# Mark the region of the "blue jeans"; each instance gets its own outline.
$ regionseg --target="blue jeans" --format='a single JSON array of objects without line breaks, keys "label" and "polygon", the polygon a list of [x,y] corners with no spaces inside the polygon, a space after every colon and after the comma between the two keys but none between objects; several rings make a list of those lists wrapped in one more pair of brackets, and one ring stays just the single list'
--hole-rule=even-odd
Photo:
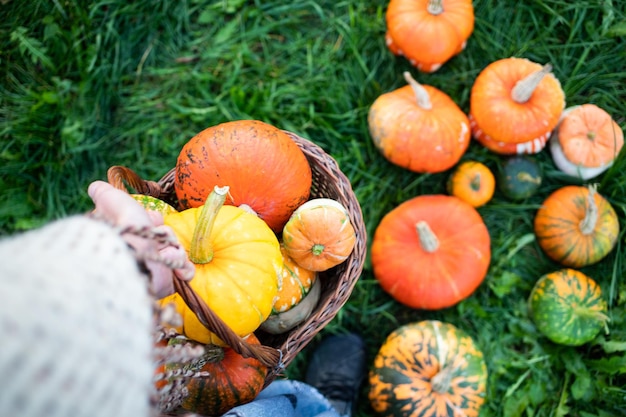
[{"label": "blue jeans", "polygon": [[275,380],[269,385],[251,402],[234,408],[222,416],[224,417],[340,417],[325,397],[313,387],[302,382],[291,380]]}]

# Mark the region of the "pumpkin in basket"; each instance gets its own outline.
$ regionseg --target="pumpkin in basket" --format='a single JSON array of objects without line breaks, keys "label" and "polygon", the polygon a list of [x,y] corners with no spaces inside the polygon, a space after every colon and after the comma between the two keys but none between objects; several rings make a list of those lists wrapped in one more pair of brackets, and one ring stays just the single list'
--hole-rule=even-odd
[{"label": "pumpkin in basket", "polygon": [[387,160],[396,165],[418,173],[436,173],[445,171],[455,165],[468,148],[470,141],[469,121],[466,115],[448,95],[432,86],[418,84],[409,73],[405,71],[404,76],[408,85],[379,96],[371,106],[368,115],[368,126],[371,137],[376,147]]},{"label": "pumpkin in basket", "polygon": [[319,300],[320,290],[320,284],[317,278],[317,272],[308,270],[297,264],[288,254],[283,244],[281,244],[281,252],[283,256],[283,268],[278,293],[273,305],[272,312],[268,318],[261,324],[260,328],[265,331],[272,334],[279,334],[287,332],[308,318]]},{"label": "pumpkin in basket", "polygon": [[476,79],[472,87],[470,97],[470,113],[469,117],[473,136],[480,143],[495,153],[504,154],[520,154],[537,153],[544,148],[552,131],[557,124],[565,106],[565,96],[559,81],[551,72],[550,64],[543,66],[526,59],[510,57],[493,62],[483,69]]},{"label": "pumpkin in basket", "polygon": [[616,212],[608,201],[596,191],[596,186],[578,186],[572,185],[559,188],[546,198],[537,212],[534,221],[534,230],[539,245],[551,259],[565,266],[573,268],[581,268],[598,262],[610,253],[615,246],[619,235],[619,222]]},{"label": "pumpkin in basket", "polygon": [[488,373],[483,354],[468,334],[451,324],[433,320],[426,320],[405,325],[397,329],[389,335],[378,351],[369,375],[369,399],[374,410],[382,416],[425,416],[448,417],[457,416],[476,417],[485,399]]},{"label": "pumpkin in basket", "polygon": [[375,231],[371,247],[371,260],[374,274],[383,289],[398,301],[412,308],[434,310],[452,306],[470,295],[484,280],[489,266],[491,254],[489,232],[478,211],[469,204],[454,196],[440,195],[421,195],[403,203],[385,215]]},{"label": "pumpkin in basket", "polygon": [[[182,403],[182,408],[187,411],[207,416],[220,416],[232,408],[249,402],[255,399],[264,386],[268,368],[264,366],[255,358],[245,358],[229,347],[220,347],[208,344],[205,348],[206,352],[200,360],[197,366],[201,372],[207,372],[207,376],[192,377],[186,385],[188,393]],[[261,344],[254,334],[250,334],[246,339],[249,344],[256,345]]]},{"label": "pumpkin in basket", "polygon": [[550,149],[555,165],[566,174],[586,180],[598,176],[609,168],[617,157],[624,144],[624,135],[622,129],[605,110],[593,104],[585,104],[566,109],[550,140]]},{"label": "pumpkin in basket", "polygon": [[444,63],[464,49],[467,41],[474,29],[474,10],[471,0],[391,0],[386,10],[386,23],[387,27],[386,42],[390,51],[396,55],[403,55],[419,70],[425,72],[433,72],[439,69]]},{"label": "pumpkin in basket", "polygon": [[238,206],[247,205],[276,232],[280,231],[294,210],[303,203],[308,200],[312,183],[312,172],[305,155],[299,147],[286,132],[264,122],[253,120],[243,120],[223,123],[203,130],[186,143],[179,154],[176,165],[174,186],[178,200],[183,208],[196,207],[202,205],[213,187],[228,184],[230,189],[226,204]]},{"label": "pumpkin in basket", "polygon": [[[188,251],[190,260],[196,265],[196,273],[189,285],[218,317],[239,336],[246,336],[256,330],[269,315],[278,289],[278,281],[283,262],[278,239],[268,225],[256,216],[238,207],[223,205],[229,187],[216,187],[202,207],[189,209],[166,216],[163,222],[172,228],[180,243]],[[160,300],[161,305],[173,302],[183,321],[182,327],[177,330],[189,338],[202,343],[225,344],[222,340],[203,325],[178,292]]]},{"label": "pumpkin in basket", "polygon": [[327,198],[317,198],[308,201],[296,209],[284,227],[282,235],[285,252],[300,266],[311,271],[325,271],[345,261],[351,253],[356,243],[356,234],[347,210],[342,204],[335,200]]}]

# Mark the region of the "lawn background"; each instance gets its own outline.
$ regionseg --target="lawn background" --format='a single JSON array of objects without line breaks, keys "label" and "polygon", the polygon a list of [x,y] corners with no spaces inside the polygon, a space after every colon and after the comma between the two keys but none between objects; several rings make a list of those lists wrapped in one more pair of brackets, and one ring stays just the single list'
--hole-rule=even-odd
[{"label": "lawn background", "polygon": [[[379,95],[404,85],[401,72],[409,70],[419,82],[441,88],[467,112],[471,85],[479,72],[492,61],[509,56],[524,57],[539,63],[551,63],[565,91],[568,105],[594,103],[608,111],[624,129],[626,96],[626,13],[624,3],[618,0],[549,1],[475,0],[476,26],[465,50],[433,74],[420,74],[403,59],[392,56],[384,43],[386,1],[242,1],[2,0],[0,6],[0,234],[5,235],[36,227],[56,218],[90,209],[85,187],[94,179],[105,179],[108,166],[125,164],[147,179],[158,179],[173,166],[181,146],[199,130],[228,120],[259,119],[314,141],[334,157],[350,180],[361,204],[368,233],[371,237],[382,216],[403,201],[420,194],[444,193],[448,173],[420,176],[389,164],[374,148],[367,129],[367,109]],[[623,231],[615,250],[599,264],[582,269],[601,284],[609,307],[610,333],[580,348],[558,347],[538,335],[526,311],[526,298],[539,275],[559,268],[542,254],[532,237],[532,216],[548,193],[572,181],[556,171],[547,150],[537,156],[545,175],[540,194],[520,203],[512,203],[498,192],[488,205],[479,209],[492,236],[492,262],[488,277],[476,293],[456,306],[436,313],[404,309],[379,289],[368,261],[350,300],[314,342],[327,334],[356,330],[366,338],[371,358],[390,331],[403,324],[424,319],[449,321],[471,334],[485,353],[490,375],[484,416],[626,416],[626,297]],[[609,199],[619,215],[622,232],[626,227],[626,165],[623,154],[613,168],[597,180],[600,193]],[[473,142],[464,158],[480,160],[496,171],[503,160]],[[310,349],[306,349],[286,371],[291,378],[301,378]],[[360,416],[372,415],[364,388],[358,410]]]}]

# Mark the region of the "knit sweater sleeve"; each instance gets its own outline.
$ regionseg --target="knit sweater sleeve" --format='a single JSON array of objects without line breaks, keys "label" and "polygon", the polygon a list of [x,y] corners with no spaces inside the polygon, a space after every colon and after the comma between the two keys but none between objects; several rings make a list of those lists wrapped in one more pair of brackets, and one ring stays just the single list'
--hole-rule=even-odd
[{"label": "knit sweater sleeve", "polygon": [[0,331],[2,335],[0,346],[0,374],[5,382],[0,390],[0,414],[14,416],[80,417],[117,416],[146,416],[150,414],[149,395],[152,385],[153,367],[152,356],[152,300],[148,292],[147,277],[141,273],[131,252],[119,234],[106,224],[83,216],[75,216],[54,222],[43,228],[0,240]]}]

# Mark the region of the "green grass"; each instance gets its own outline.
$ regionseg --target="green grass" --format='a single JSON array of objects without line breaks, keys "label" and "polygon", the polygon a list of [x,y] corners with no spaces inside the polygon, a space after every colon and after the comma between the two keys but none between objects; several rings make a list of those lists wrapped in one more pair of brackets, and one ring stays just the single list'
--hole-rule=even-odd
[{"label": "green grass", "polygon": [[[402,71],[410,70],[420,82],[443,89],[467,112],[472,81],[489,62],[509,56],[524,57],[540,63],[551,63],[571,105],[592,102],[607,110],[625,129],[626,77],[626,10],[619,0],[589,0],[475,1],[476,27],[465,51],[433,74],[419,74],[402,58],[393,57],[384,44],[386,1],[294,1],[192,0],[170,1],[9,1],[0,6],[0,234],[12,234],[91,207],[85,191],[90,180],[104,179],[109,165],[132,166],[143,178],[158,179],[173,166],[179,150],[190,137],[206,127],[230,120],[249,118],[263,120],[316,142],[335,158],[350,180],[361,205],[370,237],[383,215],[400,203],[419,194],[444,193],[448,173],[420,176],[389,164],[374,148],[367,129],[367,111],[378,95],[403,85]],[[545,181],[539,194],[521,203],[511,203],[499,193],[480,211],[492,237],[492,264],[486,280],[471,297],[452,308],[435,312],[412,310],[397,304],[379,288],[367,259],[363,274],[349,301],[320,335],[356,330],[365,336],[372,357],[388,333],[406,322],[434,318],[454,323],[472,335],[485,353],[490,375],[486,403],[481,416],[626,416],[626,297],[623,231],[616,248],[603,262],[583,270],[601,284],[609,305],[610,333],[580,348],[559,347],[538,336],[526,310],[526,298],[539,275],[559,268],[542,254],[532,237],[532,218],[547,193],[570,182],[556,170],[547,151],[538,155]],[[626,163],[623,153],[614,167],[599,179],[599,192],[608,198],[618,213],[622,230],[626,230]],[[464,158],[480,160],[496,170],[502,159],[473,143]],[[287,371],[290,377],[300,378],[310,349],[305,350]],[[363,389],[358,416],[373,415]]]}]

